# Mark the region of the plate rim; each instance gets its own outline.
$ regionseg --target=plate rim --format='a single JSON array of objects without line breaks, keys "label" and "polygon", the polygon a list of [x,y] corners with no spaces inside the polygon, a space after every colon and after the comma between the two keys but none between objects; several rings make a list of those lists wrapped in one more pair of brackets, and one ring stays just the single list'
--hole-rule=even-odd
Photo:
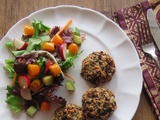
[{"label": "plate rim", "polygon": [[[46,10],[61,8],[74,8],[78,9],[77,8],[81,10],[85,10],[93,12],[103,17],[105,17],[103,18],[111,22],[122,31],[126,38],[128,38],[128,43],[129,41],[132,46],[132,50],[133,48],[134,50],[137,54],[136,54],[137,58],[139,61],[139,68],[141,71],[139,56],[138,58],[138,53],[136,52],[136,48],[135,47],[127,35],[118,24],[117,24],[109,18],[103,14],[95,10],[89,8],[73,5],[57,5],[59,6],[49,7],[43,8],[35,11],[30,14],[27,16],[23,18],[18,21],[11,27],[9,29],[5,35],[4,35],[0,41],[0,45],[4,38],[7,37],[7,36],[11,30],[15,27],[16,27],[17,23],[18,25],[19,23],[20,22],[31,17],[33,15],[38,13],[39,12]],[[138,94],[138,99],[137,97],[138,101],[137,106],[136,105],[135,112],[133,114],[133,115],[132,117],[131,115],[132,119],[138,107],[138,105],[140,101],[140,95],[142,91],[143,84],[143,80],[142,73],[141,74],[141,79],[140,77],[141,81],[141,86],[140,91],[136,94]]]}]

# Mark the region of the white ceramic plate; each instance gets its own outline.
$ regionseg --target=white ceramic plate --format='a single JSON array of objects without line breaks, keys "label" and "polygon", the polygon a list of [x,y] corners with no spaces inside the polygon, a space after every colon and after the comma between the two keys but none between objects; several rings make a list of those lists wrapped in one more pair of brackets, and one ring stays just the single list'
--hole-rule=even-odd
[{"label": "white ceramic plate", "polygon": [[[134,115],[137,108],[139,102],[142,85],[142,76],[140,66],[140,64],[137,53],[133,45],[129,39],[119,26],[109,19],[103,15],[97,12],[90,9],[83,8],[75,6],[59,6],[57,7],[53,7],[40,10],[36,12],[21,20],[13,26],[3,38],[0,42],[0,74],[1,72],[0,79],[1,82],[0,87],[0,116],[7,120],[31,120],[25,113],[15,114],[10,110],[5,102],[6,96],[6,88],[7,84],[11,84],[11,81],[3,69],[4,60],[12,57],[11,56],[9,51],[5,46],[6,41],[11,41],[15,38],[20,38],[23,32],[24,25],[29,24],[33,21],[33,18],[43,21],[45,25],[52,27],[56,26],[63,26],[71,17],[73,20],[71,27],[77,26],[82,32],[86,34],[86,40],[82,43],[81,49],[85,51],[81,55],[75,62],[75,67],[70,69],[68,72],[69,75],[73,77],[76,81],[75,85],[76,89],[74,92],[70,92],[66,91],[66,88],[62,87],[54,94],[58,94],[63,97],[69,102],[81,105],[81,100],[83,93],[91,86],[80,76],[81,66],[81,62],[86,56],[94,51],[98,51],[102,50],[110,54],[113,58],[115,62],[116,66],[116,72],[114,75],[112,80],[108,83],[101,86],[109,89],[113,91],[116,97],[117,104],[117,108],[114,113],[108,120],[128,120],[132,119],[133,115]],[[38,120],[51,120],[52,114],[57,105],[52,105],[54,106],[53,111],[49,112],[39,112],[35,115],[33,119]]]}]

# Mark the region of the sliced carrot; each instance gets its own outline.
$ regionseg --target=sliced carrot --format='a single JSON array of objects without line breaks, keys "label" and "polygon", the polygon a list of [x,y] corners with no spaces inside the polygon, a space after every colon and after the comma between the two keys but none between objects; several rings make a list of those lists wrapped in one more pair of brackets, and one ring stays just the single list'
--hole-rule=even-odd
[{"label": "sliced carrot", "polygon": [[71,43],[68,48],[69,52],[72,54],[76,54],[78,52],[79,48],[77,44],[73,43]]},{"label": "sliced carrot", "polygon": [[41,110],[48,111],[50,111],[51,107],[51,104],[47,101],[43,101],[45,102],[42,102],[41,106]]},{"label": "sliced carrot", "polygon": [[17,75],[17,73],[14,73],[14,76],[12,80],[12,86],[14,86],[16,81]]},{"label": "sliced carrot", "polygon": [[64,73],[65,76],[71,79],[74,84],[75,82],[75,80],[70,76],[66,73]]},{"label": "sliced carrot", "polygon": [[51,42],[52,42],[56,45],[64,43],[63,42],[63,40],[60,36],[61,33],[72,23],[72,19],[70,19],[61,29],[57,32],[51,40]]},{"label": "sliced carrot", "polygon": [[24,34],[27,35],[33,35],[34,33],[34,28],[32,26],[26,25],[24,28]]},{"label": "sliced carrot", "polygon": [[59,35],[72,23],[72,19],[70,19],[60,30],[60,32],[59,30],[57,34]]},{"label": "sliced carrot", "polygon": [[44,42],[42,46],[42,50],[45,50],[50,52],[54,51],[55,47],[54,48],[54,43],[48,42]]},{"label": "sliced carrot", "polygon": [[55,63],[55,64],[49,66],[49,70],[53,76],[58,76],[61,72],[62,71],[59,65]]},{"label": "sliced carrot", "polygon": [[40,67],[36,64],[28,64],[27,68],[29,76],[31,76],[33,78],[37,76],[40,72]]}]

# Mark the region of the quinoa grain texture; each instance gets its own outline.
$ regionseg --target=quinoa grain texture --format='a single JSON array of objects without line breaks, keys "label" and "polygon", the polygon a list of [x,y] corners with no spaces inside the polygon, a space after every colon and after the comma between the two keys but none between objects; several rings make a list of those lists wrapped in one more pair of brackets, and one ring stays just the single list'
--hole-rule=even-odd
[{"label": "quinoa grain texture", "polygon": [[82,112],[82,108],[79,106],[71,103],[67,103],[69,104],[66,104],[66,106],[63,106],[59,108],[55,111],[53,115],[52,120],[84,120],[83,117]]},{"label": "quinoa grain texture", "polygon": [[90,88],[83,94],[82,99],[82,107],[79,106],[74,104],[70,103],[65,106],[58,108],[53,115],[53,119],[51,120],[107,120],[113,113],[117,107],[117,106],[114,93],[111,90],[100,87],[99,86],[98,88],[99,84],[104,83],[111,80],[116,70],[114,61],[111,56],[103,51],[95,51],[97,52],[93,52],[86,57],[82,62],[81,75],[85,80],[95,85],[95,87],[91,88]]},{"label": "quinoa grain texture", "polygon": [[100,87],[94,87],[96,88],[91,88],[85,92],[85,93],[82,97],[82,107],[83,115],[85,119],[86,120],[107,120],[113,113],[117,107],[114,94],[113,93],[113,92],[107,89]]},{"label": "quinoa grain texture", "polygon": [[114,74],[116,70],[114,61],[110,55],[102,51],[98,51],[94,52],[88,55],[82,62],[81,75],[85,80],[91,82],[93,84],[98,86],[99,84],[104,83],[111,80],[113,75]]}]

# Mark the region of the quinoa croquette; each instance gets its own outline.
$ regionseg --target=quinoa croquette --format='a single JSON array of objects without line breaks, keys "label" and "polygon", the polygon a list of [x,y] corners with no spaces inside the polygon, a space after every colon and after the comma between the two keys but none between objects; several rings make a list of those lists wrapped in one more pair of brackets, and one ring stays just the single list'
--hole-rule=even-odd
[{"label": "quinoa croquette", "polygon": [[69,103],[67,104],[66,105],[66,106],[61,107],[56,110],[53,115],[52,120],[83,120],[82,109],[80,106],[73,104]]},{"label": "quinoa croquette", "polygon": [[86,120],[106,120],[112,115],[114,111],[117,107],[114,94],[113,93],[113,92],[107,89],[99,87],[94,87],[96,88],[91,88],[85,92],[85,93],[82,98],[82,107],[83,115]]},{"label": "quinoa croquette", "polygon": [[102,51],[96,51],[98,52],[94,52],[88,55],[82,62],[81,76],[86,80],[90,82],[95,85],[99,85],[100,83],[104,83],[111,80],[113,75],[114,74],[116,70],[115,68],[115,64],[111,56],[108,54]]}]

